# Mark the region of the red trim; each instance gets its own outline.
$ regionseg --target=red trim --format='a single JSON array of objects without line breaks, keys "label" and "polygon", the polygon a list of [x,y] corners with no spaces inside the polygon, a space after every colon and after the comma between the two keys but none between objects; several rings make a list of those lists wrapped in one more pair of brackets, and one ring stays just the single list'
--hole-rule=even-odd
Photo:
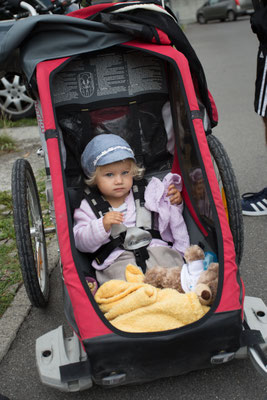
[{"label": "red trim", "polygon": [[237,281],[237,266],[235,260],[235,250],[232,236],[225,212],[216,176],[212,162],[208,145],[202,122],[200,119],[195,119],[193,122],[198,140],[202,159],[204,164],[211,191],[216,208],[221,228],[224,257],[224,275],[223,288],[219,305],[217,308],[216,312],[222,312],[236,310],[241,308],[240,299],[240,287]]},{"label": "red trim", "polygon": [[42,112],[45,130],[55,129],[55,124],[53,108],[52,103],[52,98],[50,94],[50,73],[55,69],[65,62],[69,57],[53,60],[45,61],[38,64],[36,70],[36,75],[37,81],[40,100],[42,108]]},{"label": "red trim", "polygon": [[[159,29],[157,28],[155,28],[158,34],[159,39],[160,43],[160,44],[165,45],[170,45],[171,43],[171,42],[167,34]],[[154,36],[152,40],[152,43],[157,43],[158,41],[158,39]]]},{"label": "red trim", "polygon": [[[62,260],[64,278],[73,308],[81,339],[90,338],[111,333],[95,311],[79,278],[72,255],[63,183],[61,160],[57,138],[47,140],[47,146],[50,163],[56,217],[58,229],[58,237]],[[214,171],[202,122],[200,119],[195,119],[193,122],[203,161],[217,210],[222,233],[224,257],[224,283],[220,302],[216,312],[222,312],[236,310],[241,308],[239,297],[241,292],[236,277],[237,268],[235,262],[235,255],[232,237],[226,217],[221,198],[219,188]],[[128,42],[124,45],[150,51],[172,59],[177,63],[182,77],[190,110],[198,110],[198,104],[187,60],[183,55],[173,48],[168,46],[134,42]],[[37,67],[37,79],[45,126],[45,130],[55,129],[55,123],[49,84],[50,73],[69,58],[42,62]],[[103,8],[109,6],[105,4]],[[174,167],[179,167],[177,163]]]},{"label": "red trim", "polygon": [[[57,226],[57,233],[63,269],[64,280],[70,297],[76,322],[79,330],[80,338],[84,339],[111,333],[111,332],[97,315],[81,282],[73,259],[70,240],[68,220],[63,182],[61,159],[57,138],[52,138],[47,140],[47,148],[49,160],[53,194]],[[37,72],[39,95],[44,117],[45,129],[55,129],[55,123],[51,97],[50,92],[49,81],[50,73],[68,59],[64,59],[42,62],[37,67]]]},{"label": "red trim", "polygon": [[[193,122],[202,158],[218,215],[219,221],[221,227],[224,256],[224,279],[223,288],[219,305],[216,312],[220,312],[231,311],[241,309],[240,298],[240,287],[237,281],[237,266],[235,260],[235,250],[232,236],[223,205],[219,187],[216,177],[202,121],[201,119],[194,119]],[[199,110],[199,108],[189,68],[188,62],[184,55],[173,48],[169,46],[154,45],[145,43],[127,42],[125,45],[146,50],[160,54],[170,58],[176,62],[179,68],[183,81],[189,106],[191,111]]]},{"label": "red trim", "polygon": [[209,91],[208,89],[208,95],[212,109],[212,117],[214,122],[218,123],[218,113],[216,105],[214,101],[213,97]]},{"label": "red trim", "polygon": [[64,279],[72,305],[76,322],[78,327],[81,340],[110,333],[111,332],[98,316],[94,309],[90,300],[82,285],[73,259],[70,241],[68,221],[63,182],[61,162],[58,144],[58,140],[55,138],[47,140],[47,148],[49,156],[51,176],[57,226],[58,241],[59,243],[61,259],[63,267],[63,273]]}]

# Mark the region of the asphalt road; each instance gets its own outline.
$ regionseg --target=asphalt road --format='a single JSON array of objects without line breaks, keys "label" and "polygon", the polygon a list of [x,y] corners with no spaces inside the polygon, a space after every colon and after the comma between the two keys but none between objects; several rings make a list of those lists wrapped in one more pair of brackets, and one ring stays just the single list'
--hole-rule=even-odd
[{"label": "asphalt road", "polygon": [[[51,301],[46,310],[32,309],[19,331],[8,353],[0,364],[0,393],[9,396],[11,400],[50,400],[73,399],[77,400],[90,398],[96,400],[131,399],[146,400],[150,399],[209,400],[245,400],[267,400],[267,380],[256,371],[249,360],[236,360],[228,364],[207,370],[193,372],[188,375],[159,380],[151,383],[117,388],[109,390],[95,387],[86,392],[69,394],[59,392],[41,384],[35,366],[35,355],[34,351],[36,338],[60,325],[65,323],[61,298],[61,287],[58,267],[51,276]],[[248,18],[244,18],[232,23],[212,23],[203,26],[191,25],[186,28],[186,33],[204,66],[210,90],[214,96],[219,112],[220,124],[213,132],[223,143],[232,161],[237,177],[241,193],[247,191],[257,191],[266,185],[267,157],[262,124],[260,119],[253,111],[254,84],[257,47],[257,40],[251,32]],[[267,305],[266,274],[267,217],[245,218],[245,249],[241,268],[247,295],[261,297]]]}]

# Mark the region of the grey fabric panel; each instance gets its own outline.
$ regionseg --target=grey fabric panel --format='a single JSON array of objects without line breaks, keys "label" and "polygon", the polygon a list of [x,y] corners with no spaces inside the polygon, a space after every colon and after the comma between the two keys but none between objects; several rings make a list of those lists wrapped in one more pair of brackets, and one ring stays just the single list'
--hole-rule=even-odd
[{"label": "grey fabric panel", "polygon": [[131,40],[132,36],[123,33],[110,31],[110,29],[102,23],[80,19],[64,15],[38,15],[11,23],[0,23],[0,67],[16,48],[20,48],[22,68],[28,80],[30,80],[36,65],[41,61],[69,56],[102,49]]}]

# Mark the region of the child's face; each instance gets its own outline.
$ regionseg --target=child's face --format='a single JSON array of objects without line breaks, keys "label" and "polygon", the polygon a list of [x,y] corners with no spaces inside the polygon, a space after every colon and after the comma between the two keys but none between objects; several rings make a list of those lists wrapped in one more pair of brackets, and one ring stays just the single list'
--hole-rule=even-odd
[{"label": "child's face", "polygon": [[101,193],[112,206],[118,206],[117,202],[123,203],[129,192],[133,184],[133,177],[131,171],[131,160],[125,160],[117,162],[98,167],[96,178],[96,184]]}]

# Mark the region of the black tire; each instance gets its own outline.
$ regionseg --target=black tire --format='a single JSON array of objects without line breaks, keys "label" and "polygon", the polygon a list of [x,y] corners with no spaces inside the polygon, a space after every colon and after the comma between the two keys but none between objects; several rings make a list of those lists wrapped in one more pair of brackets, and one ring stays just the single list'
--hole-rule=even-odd
[{"label": "black tire", "polygon": [[203,14],[200,14],[197,16],[197,20],[199,24],[206,24],[207,22]]},{"label": "black tire", "polygon": [[229,10],[227,13],[227,17],[228,21],[232,22],[236,20],[237,17],[236,16],[235,12],[233,10]]},{"label": "black tire", "polygon": [[26,160],[22,159],[17,159],[13,166],[12,173],[12,190],[13,212],[14,224],[19,258],[24,284],[29,298],[32,304],[37,307],[45,307],[48,301],[49,291],[49,280],[47,254],[41,207],[36,183],[30,163]]},{"label": "black tire", "polygon": [[221,142],[213,135],[208,135],[207,139],[215,170],[222,196],[225,208],[233,238],[236,254],[236,261],[239,266],[242,258],[244,243],[244,229],[242,212],[240,196],[236,178],[234,172],[231,162]]}]

